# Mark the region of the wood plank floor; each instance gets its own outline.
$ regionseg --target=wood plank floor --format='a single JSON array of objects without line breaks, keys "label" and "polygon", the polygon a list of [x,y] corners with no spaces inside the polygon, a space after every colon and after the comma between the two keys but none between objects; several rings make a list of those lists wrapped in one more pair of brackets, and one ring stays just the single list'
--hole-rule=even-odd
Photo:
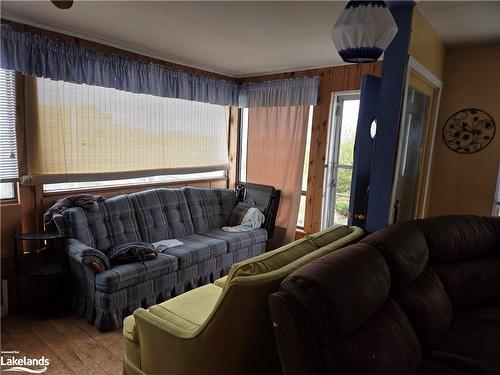
[{"label": "wood plank floor", "polygon": [[43,356],[51,361],[46,374],[107,375],[115,375],[122,374],[123,343],[121,330],[102,333],[83,319],[75,315],[69,314],[61,316],[41,318],[24,317],[11,314],[1,320],[1,351],[18,351],[17,358],[24,356],[31,358],[37,358]]}]

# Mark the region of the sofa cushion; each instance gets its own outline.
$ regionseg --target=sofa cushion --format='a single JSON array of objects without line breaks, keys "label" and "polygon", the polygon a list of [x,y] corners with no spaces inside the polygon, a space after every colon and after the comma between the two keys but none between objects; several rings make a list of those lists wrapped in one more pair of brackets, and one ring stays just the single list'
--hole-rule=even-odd
[{"label": "sofa cushion", "polygon": [[493,326],[500,329],[500,306],[490,306],[492,307],[487,307],[475,309],[471,311],[464,312],[460,314],[463,318],[467,318],[473,320],[479,321],[486,324]]},{"label": "sofa cushion", "polygon": [[222,293],[222,289],[211,284],[207,284],[171,299],[160,304],[149,307],[149,312],[163,319],[171,321],[178,322],[188,326],[193,325],[197,327],[204,323],[214,308],[219,298]]},{"label": "sofa cushion", "polygon": [[102,251],[105,253],[111,246],[122,243],[130,242],[141,241],[141,236],[135,214],[135,209],[129,197],[125,195],[121,195],[98,202],[99,209],[95,211],[87,211],[79,207],[75,207],[64,211],[63,215],[67,223],[70,230],[70,237],[78,239],[83,243]]},{"label": "sofa cushion", "polygon": [[184,237],[194,233],[194,229],[186,199],[182,189],[166,189],[162,188],[134,193],[129,195],[135,209],[140,232],[144,241],[154,242],[166,239]]},{"label": "sofa cushion", "polygon": [[178,259],[178,263],[179,269],[183,269],[187,267],[218,256],[227,253],[227,246],[225,241],[218,239],[195,234],[190,236],[178,239],[184,244],[168,248],[162,251],[163,254],[168,254],[174,256]]},{"label": "sofa cushion", "polygon": [[414,221],[413,223],[418,226],[424,235],[429,249],[431,263],[454,262],[477,258],[481,255],[496,252],[498,255],[500,248],[498,244],[500,239],[495,232],[499,227],[500,218],[492,218],[473,216],[444,216]]},{"label": "sofa cushion", "polygon": [[[445,365],[424,359],[423,359],[421,363],[419,368],[418,375],[470,375],[470,372],[463,372],[468,370],[462,368],[459,370],[449,367]],[[485,375],[483,374],[474,374],[477,375]]]},{"label": "sofa cushion", "polygon": [[340,239],[341,238],[346,236],[352,232],[352,230],[350,227],[343,225],[335,225],[328,228],[317,233],[311,235],[311,238],[317,248],[320,248]]},{"label": "sofa cushion", "polygon": [[241,232],[227,232],[220,229],[216,229],[200,234],[204,237],[221,240],[225,241],[227,244],[228,252],[233,252],[238,249],[250,246],[257,243],[266,242],[268,238],[267,236],[267,232],[265,229],[257,228],[249,231]]},{"label": "sofa cushion", "polygon": [[439,277],[444,286],[447,293],[452,301],[454,309],[458,311],[463,311],[481,307],[500,305],[500,254],[493,254],[480,256],[476,259],[470,259],[466,261],[456,262],[448,264],[438,264],[432,265],[433,269]]},{"label": "sofa cushion", "polygon": [[447,334],[439,345],[433,350],[426,355],[426,359],[460,370],[464,370],[468,374],[500,374],[500,329],[497,324],[500,324],[500,306],[489,310],[489,318],[494,324],[484,320],[484,311],[479,312],[477,315],[474,311],[463,314],[457,314],[453,319]]},{"label": "sofa cushion", "polygon": [[453,314],[453,310],[451,302],[441,282],[435,273],[431,269],[427,268],[418,278],[402,290],[393,292],[395,298],[408,317],[424,349],[429,349],[435,346],[443,338],[447,331]]},{"label": "sofa cushion", "polygon": [[369,244],[379,250],[385,258],[391,273],[391,281],[393,288],[403,288],[414,280],[422,273],[428,262],[429,254],[425,238],[419,229],[415,226],[409,223],[399,223],[383,229],[372,234],[364,238],[361,242]]},{"label": "sofa cushion", "polygon": [[158,254],[158,256],[154,259],[143,262],[130,263],[117,266],[105,271],[96,274],[95,279],[96,289],[104,292],[109,293],[152,279],[154,279],[162,275],[174,272],[178,269],[177,257],[163,254]]},{"label": "sofa cushion", "polygon": [[191,188],[187,187],[184,191],[190,211],[195,233],[200,233],[209,231],[226,225],[232,210],[236,202],[236,194],[233,190],[225,189],[207,189]]}]

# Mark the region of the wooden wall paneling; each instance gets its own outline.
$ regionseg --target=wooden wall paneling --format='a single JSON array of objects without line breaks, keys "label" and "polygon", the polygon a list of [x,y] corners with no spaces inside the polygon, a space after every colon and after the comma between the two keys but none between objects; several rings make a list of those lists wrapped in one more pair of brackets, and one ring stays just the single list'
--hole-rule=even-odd
[{"label": "wooden wall paneling", "polygon": [[[214,188],[227,188],[228,186],[228,180],[212,180],[214,181],[210,181],[209,187]],[[229,185],[229,189],[230,187],[231,189],[235,187],[235,185],[233,186]]]},{"label": "wooden wall paneling", "polygon": [[228,144],[230,169],[228,172],[228,183],[227,187],[232,189],[236,187],[237,180],[238,166],[238,149],[239,127],[239,108],[234,107],[230,107],[229,131],[228,140]]},{"label": "wooden wall paneling", "polygon": [[[321,217],[322,207],[324,179],[324,171],[326,160],[326,152],[328,141],[328,132],[332,89],[336,78],[335,69],[328,69],[321,72],[320,77],[320,84],[318,96],[318,103],[314,109],[312,130],[311,135],[310,160],[308,182],[309,182],[306,197],[306,210],[305,215],[304,230],[309,233],[316,232],[315,228],[319,229]],[[342,66],[338,71],[345,72]]]}]

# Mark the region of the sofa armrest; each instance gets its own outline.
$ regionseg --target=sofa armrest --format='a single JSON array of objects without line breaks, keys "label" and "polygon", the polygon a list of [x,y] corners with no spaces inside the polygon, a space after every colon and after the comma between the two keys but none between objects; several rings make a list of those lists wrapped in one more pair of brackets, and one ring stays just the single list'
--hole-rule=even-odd
[{"label": "sofa armrest", "polygon": [[200,329],[192,330],[188,328],[183,328],[179,321],[170,320],[166,320],[153,314],[146,310],[139,308],[134,313],[135,326],[140,338],[140,343],[138,344],[138,357],[134,364],[133,354],[135,353],[131,350],[126,351],[124,360],[128,368],[128,362],[133,364],[141,373],[150,374],[159,374],[164,373],[168,368],[168,373],[175,374],[201,374],[205,372],[207,364],[200,360],[200,358],[206,357],[210,346],[205,338],[198,336]]},{"label": "sofa armrest", "polygon": [[96,263],[102,270],[107,270],[111,268],[109,261],[105,254],[99,250],[93,248],[83,243],[76,239],[68,239],[66,243],[67,250],[68,254],[71,258],[84,265],[91,266],[92,263]]},{"label": "sofa armrest", "polygon": [[220,278],[214,281],[213,285],[220,287],[220,288],[224,288],[227,282],[228,276],[228,275],[225,276]]},{"label": "sofa armrest", "polygon": [[136,368],[140,368],[140,348],[139,337],[137,333],[137,329],[134,318],[132,315],[125,318],[123,322],[123,332],[125,348],[125,357],[131,365],[132,364]]}]

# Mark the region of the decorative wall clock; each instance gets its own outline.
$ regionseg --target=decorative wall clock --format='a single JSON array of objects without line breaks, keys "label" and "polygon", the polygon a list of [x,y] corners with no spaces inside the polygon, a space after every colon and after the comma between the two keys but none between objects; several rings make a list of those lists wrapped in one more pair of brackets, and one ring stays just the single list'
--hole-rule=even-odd
[{"label": "decorative wall clock", "polygon": [[453,151],[464,154],[468,154],[477,152],[483,149],[491,142],[495,135],[496,129],[495,123],[493,119],[489,114],[482,110],[474,108],[468,108],[457,112],[450,116],[443,127],[443,139],[447,146]]}]

